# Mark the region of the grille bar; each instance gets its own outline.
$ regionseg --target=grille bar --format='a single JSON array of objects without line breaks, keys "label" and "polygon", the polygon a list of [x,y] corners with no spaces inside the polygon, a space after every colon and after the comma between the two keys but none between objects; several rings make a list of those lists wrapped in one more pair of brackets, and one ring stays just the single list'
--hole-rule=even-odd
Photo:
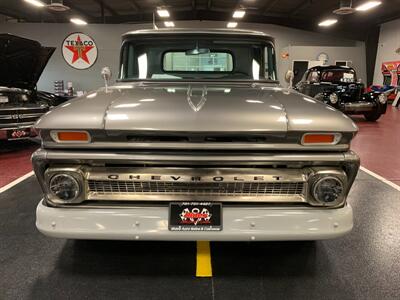
[{"label": "grille bar", "polygon": [[13,108],[0,108],[0,128],[8,127],[9,128],[13,127],[17,127],[25,125],[31,125],[35,123],[42,115],[48,111],[48,107],[15,107]]},{"label": "grille bar", "polygon": [[100,195],[131,194],[156,195],[182,195],[227,196],[250,196],[254,197],[261,196],[272,196],[303,195],[305,182],[258,182],[254,183],[246,182],[211,182],[160,182],[156,181],[154,182],[116,181],[94,180],[89,180],[88,183],[89,192],[93,192]]}]

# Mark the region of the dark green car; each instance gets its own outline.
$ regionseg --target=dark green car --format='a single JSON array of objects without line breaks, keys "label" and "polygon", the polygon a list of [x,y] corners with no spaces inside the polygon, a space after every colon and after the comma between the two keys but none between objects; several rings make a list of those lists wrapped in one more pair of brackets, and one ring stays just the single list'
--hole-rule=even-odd
[{"label": "dark green car", "polygon": [[382,114],[385,114],[387,106],[387,98],[386,94],[377,92],[370,92],[366,93],[364,84],[357,80],[356,72],[353,68],[340,66],[316,66],[306,71],[301,81],[296,85],[295,89],[302,93],[315,98],[328,104],[338,109],[347,114],[363,114],[368,121],[375,121],[379,119]]}]

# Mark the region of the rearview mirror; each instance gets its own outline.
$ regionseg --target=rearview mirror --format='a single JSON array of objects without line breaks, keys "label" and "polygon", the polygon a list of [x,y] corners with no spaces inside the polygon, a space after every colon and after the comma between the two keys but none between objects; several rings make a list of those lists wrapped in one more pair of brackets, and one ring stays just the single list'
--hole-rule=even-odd
[{"label": "rearview mirror", "polygon": [[288,81],[289,85],[288,87],[290,90],[293,86],[293,84],[294,72],[292,70],[288,70],[285,75],[285,79],[287,83]]},{"label": "rearview mirror", "polygon": [[206,48],[198,48],[197,47],[194,49],[188,50],[184,53],[189,56],[192,55],[209,54],[211,52],[210,49]]},{"label": "rearview mirror", "polygon": [[111,69],[108,67],[103,67],[101,71],[101,75],[104,80],[106,92],[108,91],[108,85],[110,78],[111,80],[112,74]]}]

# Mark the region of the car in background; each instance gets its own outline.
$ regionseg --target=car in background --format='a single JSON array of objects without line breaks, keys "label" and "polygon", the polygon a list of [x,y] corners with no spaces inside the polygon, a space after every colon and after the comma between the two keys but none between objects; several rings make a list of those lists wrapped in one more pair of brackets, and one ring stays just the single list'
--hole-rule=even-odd
[{"label": "car in background", "polygon": [[56,49],[52,47],[44,47],[36,41],[8,34],[0,34],[0,140],[14,140],[28,138],[36,135],[32,128],[33,124],[45,113],[53,107],[67,100],[54,94],[42,91],[37,91],[36,86],[39,79],[48,61]]},{"label": "car in background", "polygon": [[[350,143],[358,129],[351,119],[327,105],[290,89],[283,89],[277,80],[274,39],[260,32],[238,30],[186,29],[160,29],[129,32],[123,36],[119,77],[115,85],[102,88],[61,105],[39,119],[35,126],[42,139],[41,147],[32,156],[34,171],[44,193],[36,212],[36,227],[44,234],[53,237],[78,239],[258,241],[265,240],[310,240],[336,238],[349,232],[353,225],[352,207],[345,201],[359,169],[359,157],[350,150]],[[106,68],[101,72],[105,79],[109,79],[110,70]]]},{"label": "car in background", "polygon": [[366,92],[364,84],[357,80],[356,72],[353,68],[341,66],[316,66],[306,71],[301,81],[294,88],[302,93],[315,98],[338,109],[347,114],[353,115],[360,114],[364,115],[368,121],[375,121],[379,119],[382,114],[385,114],[387,107],[387,94],[376,91]]}]

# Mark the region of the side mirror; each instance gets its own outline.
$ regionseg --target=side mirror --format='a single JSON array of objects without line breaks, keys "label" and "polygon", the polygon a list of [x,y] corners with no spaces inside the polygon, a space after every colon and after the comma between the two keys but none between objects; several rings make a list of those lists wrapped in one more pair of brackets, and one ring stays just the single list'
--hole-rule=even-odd
[{"label": "side mirror", "polygon": [[288,70],[285,75],[285,81],[289,83],[288,89],[292,89],[293,85],[294,73],[292,70]]},{"label": "side mirror", "polygon": [[101,71],[101,75],[104,80],[106,92],[108,91],[108,84],[112,76],[112,73],[110,68],[108,67],[103,67]]}]

